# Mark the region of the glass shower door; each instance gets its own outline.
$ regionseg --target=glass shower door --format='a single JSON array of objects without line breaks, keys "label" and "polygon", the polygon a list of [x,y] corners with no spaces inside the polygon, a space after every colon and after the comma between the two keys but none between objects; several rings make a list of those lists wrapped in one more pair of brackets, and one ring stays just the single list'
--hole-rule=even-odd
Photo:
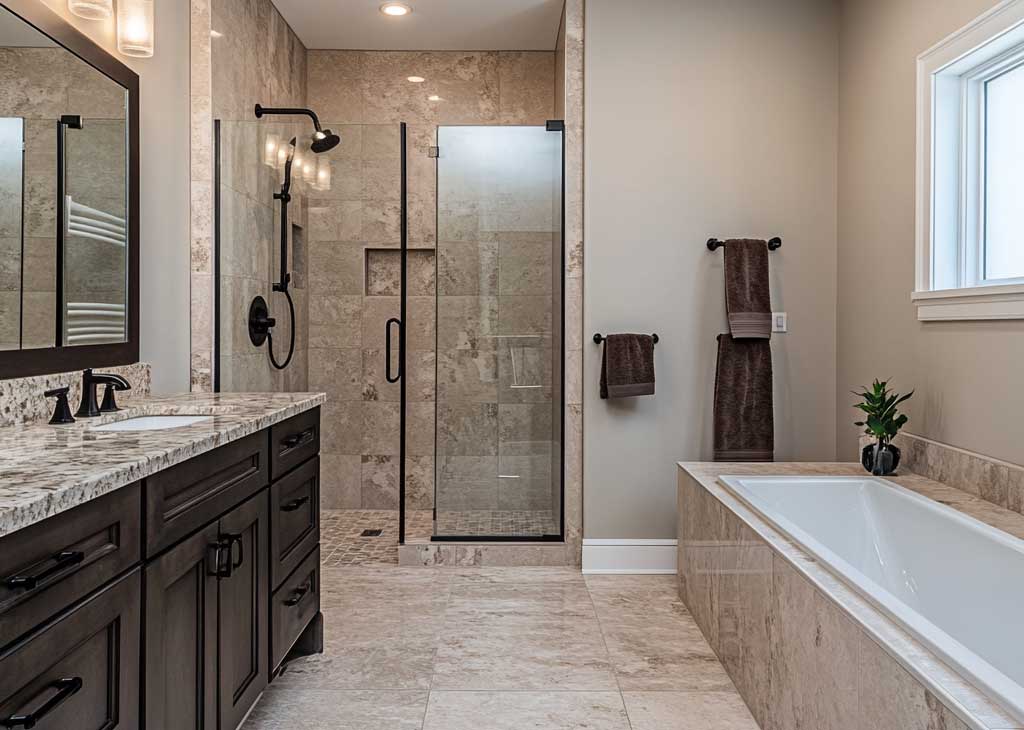
[{"label": "glass shower door", "polygon": [[562,507],[562,149],[561,124],[544,127],[506,126],[443,126],[437,130],[437,333],[435,494],[434,539],[562,539]]}]

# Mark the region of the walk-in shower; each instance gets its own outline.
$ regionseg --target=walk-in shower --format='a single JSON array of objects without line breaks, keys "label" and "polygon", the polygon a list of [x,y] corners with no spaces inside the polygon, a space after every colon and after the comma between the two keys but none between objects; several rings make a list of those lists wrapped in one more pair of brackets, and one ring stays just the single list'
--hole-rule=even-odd
[{"label": "walk-in shower", "polygon": [[[395,515],[403,541],[559,540],[563,538],[563,137],[561,121],[537,125],[322,124],[311,111],[262,109],[263,121],[220,121],[215,130],[217,293],[215,380],[221,390],[317,390],[329,394],[322,414],[321,505],[324,510],[347,509]],[[285,304],[282,281],[295,299],[295,324],[277,321],[273,339],[295,338],[295,357],[287,369],[277,372],[248,338],[247,308],[256,295],[265,296],[269,313]],[[309,115],[318,133],[311,141],[299,125],[269,114],[280,112]],[[276,206],[276,190],[290,197]]]}]

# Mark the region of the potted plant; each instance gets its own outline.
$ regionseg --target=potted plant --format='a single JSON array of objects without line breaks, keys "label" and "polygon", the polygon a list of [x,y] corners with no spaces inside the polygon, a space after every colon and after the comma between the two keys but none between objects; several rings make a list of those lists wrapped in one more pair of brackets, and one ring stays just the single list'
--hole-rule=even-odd
[{"label": "potted plant", "polygon": [[854,391],[862,400],[854,406],[866,414],[865,420],[854,423],[865,429],[865,433],[875,439],[875,443],[867,446],[862,450],[862,463],[866,469],[874,475],[884,476],[894,473],[900,462],[900,450],[891,442],[908,420],[907,416],[898,412],[897,406],[912,397],[913,391],[905,395],[893,392],[888,389],[888,381],[875,380],[870,388],[862,388],[861,392]]}]

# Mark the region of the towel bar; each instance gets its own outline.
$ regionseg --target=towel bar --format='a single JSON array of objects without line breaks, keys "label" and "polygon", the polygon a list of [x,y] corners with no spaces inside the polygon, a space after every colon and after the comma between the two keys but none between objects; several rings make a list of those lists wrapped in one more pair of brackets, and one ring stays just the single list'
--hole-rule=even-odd
[{"label": "towel bar", "polygon": [[[597,333],[593,335],[593,340],[595,344],[601,344],[606,339],[601,333]],[[654,342],[656,345],[659,341],[659,337],[656,333],[651,335]]]},{"label": "towel bar", "polygon": [[[706,244],[708,249],[713,252],[726,245],[725,241],[720,240],[716,238],[709,238]],[[775,251],[782,247],[782,239],[779,237],[775,237],[767,241],[767,246],[770,251]]]}]

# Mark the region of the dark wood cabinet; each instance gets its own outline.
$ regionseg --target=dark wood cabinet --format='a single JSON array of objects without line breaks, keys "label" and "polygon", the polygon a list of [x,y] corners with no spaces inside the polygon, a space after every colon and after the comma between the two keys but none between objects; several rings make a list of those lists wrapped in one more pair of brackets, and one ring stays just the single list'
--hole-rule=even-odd
[{"label": "dark wood cabinet", "polygon": [[215,522],[171,549],[146,566],[146,632],[145,727],[149,730],[217,730],[217,664],[218,578],[216,574],[220,532]]},{"label": "dark wood cabinet", "polygon": [[141,591],[140,572],[136,570],[58,617],[0,654],[0,728],[34,727],[38,730],[135,730],[139,727],[139,706]]},{"label": "dark wood cabinet", "polygon": [[322,651],[322,618],[319,611],[319,412],[319,408],[245,437],[0,539],[0,727],[33,727],[44,730],[235,730],[281,665],[282,658]]},{"label": "dark wood cabinet", "polygon": [[235,730],[269,681],[269,625],[267,616],[269,589],[269,512],[266,494],[261,492],[220,519],[220,538],[223,554],[220,561],[218,626],[219,644],[218,657],[219,673],[219,727],[223,730]]}]

